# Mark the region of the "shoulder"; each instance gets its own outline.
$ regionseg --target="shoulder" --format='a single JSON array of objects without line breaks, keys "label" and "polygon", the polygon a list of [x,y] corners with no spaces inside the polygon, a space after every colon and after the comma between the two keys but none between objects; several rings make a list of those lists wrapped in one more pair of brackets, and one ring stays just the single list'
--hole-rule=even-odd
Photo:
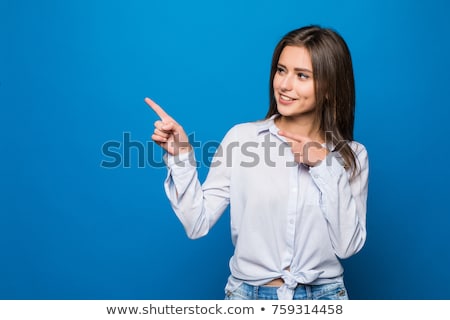
[{"label": "shoulder", "polygon": [[356,141],[351,141],[350,140],[349,145],[355,154],[356,155],[359,157],[360,155],[364,155],[367,156],[367,150],[365,146],[361,143]]},{"label": "shoulder", "polygon": [[362,168],[368,167],[369,160],[368,155],[367,149],[366,148],[362,143],[355,141],[351,141],[349,144],[354,154],[356,159],[355,159],[359,167]]}]

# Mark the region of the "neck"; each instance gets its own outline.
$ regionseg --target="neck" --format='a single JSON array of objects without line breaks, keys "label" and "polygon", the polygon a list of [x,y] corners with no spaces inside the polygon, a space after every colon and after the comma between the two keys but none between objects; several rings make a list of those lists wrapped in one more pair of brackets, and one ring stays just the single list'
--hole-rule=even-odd
[{"label": "neck", "polygon": [[287,132],[301,136],[307,137],[312,140],[322,143],[324,142],[324,136],[319,130],[312,117],[304,116],[300,117],[296,117],[284,116],[280,115],[279,117],[275,119],[275,123],[279,129]]}]

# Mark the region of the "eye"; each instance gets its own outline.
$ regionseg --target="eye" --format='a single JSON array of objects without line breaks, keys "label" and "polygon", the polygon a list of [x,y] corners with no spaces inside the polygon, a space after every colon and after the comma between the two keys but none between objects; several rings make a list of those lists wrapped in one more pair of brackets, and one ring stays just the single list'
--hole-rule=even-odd
[{"label": "eye", "polygon": [[276,69],[277,73],[281,74],[285,72],[285,69],[282,67],[278,66]]},{"label": "eye", "polygon": [[298,73],[298,77],[301,79],[308,79],[309,77],[310,76],[304,73]]}]

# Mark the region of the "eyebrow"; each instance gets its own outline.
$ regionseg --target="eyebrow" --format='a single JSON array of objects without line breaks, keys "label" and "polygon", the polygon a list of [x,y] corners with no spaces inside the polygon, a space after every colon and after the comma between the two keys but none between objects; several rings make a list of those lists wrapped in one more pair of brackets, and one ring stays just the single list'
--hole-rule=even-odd
[{"label": "eyebrow", "polygon": [[[306,68],[300,68],[296,67],[295,69],[294,67],[294,71],[299,72],[306,72],[313,73],[312,71]],[[288,68],[285,65],[278,63],[278,66],[282,67],[286,69]]]}]

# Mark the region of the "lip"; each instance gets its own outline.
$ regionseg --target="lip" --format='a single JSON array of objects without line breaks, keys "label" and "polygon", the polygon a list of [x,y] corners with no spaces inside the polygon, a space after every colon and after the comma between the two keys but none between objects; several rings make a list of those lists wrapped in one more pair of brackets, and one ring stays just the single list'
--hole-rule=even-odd
[{"label": "lip", "polygon": [[[294,104],[297,99],[291,97],[285,94],[283,94],[279,93],[278,96],[278,103],[282,104],[283,105],[289,105]],[[290,99],[292,99],[288,101],[282,99],[281,96],[284,96]]]}]

